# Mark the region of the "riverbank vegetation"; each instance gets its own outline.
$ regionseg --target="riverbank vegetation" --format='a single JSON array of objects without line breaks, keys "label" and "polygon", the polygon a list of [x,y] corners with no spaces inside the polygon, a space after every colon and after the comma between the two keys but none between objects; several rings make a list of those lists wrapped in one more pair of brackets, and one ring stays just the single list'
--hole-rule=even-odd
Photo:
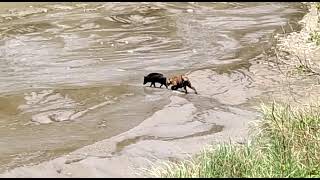
[{"label": "riverbank vegetation", "polygon": [[320,111],[318,105],[300,108],[294,108],[286,104],[279,104],[275,103],[268,106],[262,105],[263,118],[256,127],[259,132],[254,132],[254,138],[244,145],[232,144],[223,144],[205,150],[199,155],[188,160],[178,163],[169,163],[165,164],[159,168],[153,169],[152,174],[158,177],[320,177]]}]

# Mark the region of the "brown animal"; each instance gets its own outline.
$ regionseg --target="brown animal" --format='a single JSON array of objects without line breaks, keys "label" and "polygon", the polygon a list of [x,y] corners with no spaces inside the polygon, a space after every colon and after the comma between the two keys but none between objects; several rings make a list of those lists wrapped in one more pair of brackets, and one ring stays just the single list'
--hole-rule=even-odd
[{"label": "brown animal", "polygon": [[187,87],[188,87],[194,90],[196,95],[197,93],[196,89],[192,86],[190,81],[187,76],[183,75],[175,75],[177,76],[173,76],[168,79],[168,81],[167,86],[172,85],[171,88],[172,90],[176,90],[180,88],[184,88],[185,90],[186,95],[188,93],[187,91]]}]

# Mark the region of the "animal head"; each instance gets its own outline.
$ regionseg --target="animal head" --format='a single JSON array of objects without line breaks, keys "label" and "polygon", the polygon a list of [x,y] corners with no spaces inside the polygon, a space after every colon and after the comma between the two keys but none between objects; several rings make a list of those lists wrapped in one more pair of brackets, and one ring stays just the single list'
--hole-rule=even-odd
[{"label": "animal head", "polygon": [[144,76],[143,86],[144,85],[148,82],[148,77]]}]

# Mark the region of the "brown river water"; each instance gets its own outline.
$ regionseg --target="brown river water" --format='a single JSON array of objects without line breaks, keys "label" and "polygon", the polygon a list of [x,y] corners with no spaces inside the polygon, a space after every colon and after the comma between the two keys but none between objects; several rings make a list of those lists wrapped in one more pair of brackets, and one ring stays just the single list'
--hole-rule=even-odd
[{"label": "brown river water", "polygon": [[[122,2],[86,3],[79,3],[0,3],[0,171],[31,163],[36,163],[57,157],[94,142],[108,138],[133,128],[169,102],[169,94],[160,89],[154,89],[142,86],[143,76],[151,72],[160,72],[165,74],[182,73],[208,68],[218,72],[233,71],[250,66],[249,60],[259,55],[273,44],[269,41],[274,33],[281,31],[281,25],[288,30],[288,22],[296,30],[298,22],[307,10],[299,3],[254,2],[228,3],[201,2],[195,3],[169,3],[165,2],[137,3]],[[226,82],[222,86],[229,86]]]}]

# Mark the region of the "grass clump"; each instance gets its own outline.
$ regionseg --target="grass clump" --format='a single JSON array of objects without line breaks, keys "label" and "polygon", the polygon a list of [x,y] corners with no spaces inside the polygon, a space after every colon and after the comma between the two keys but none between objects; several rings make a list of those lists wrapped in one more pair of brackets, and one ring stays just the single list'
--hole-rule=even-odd
[{"label": "grass clump", "polygon": [[309,41],[315,42],[318,47],[320,44],[320,32],[315,31],[311,33],[310,32],[310,36]]},{"label": "grass clump", "polygon": [[317,74],[317,73],[312,71],[312,70],[309,66],[304,64],[301,64],[297,66],[296,69],[298,74],[302,74],[309,73]]},{"label": "grass clump", "polygon": [[316,7],[319,12],[320,10],[320,3],[318,2],[316,2]]},{"label": "grass clump", "polygon": [[288,105],[280,104],[274,104],[270,106],[262,105],[263,118],[258,124],[257,130],[259,130],[251,140],[251,142],[244,145],[226,144],[221,144],[217,146],[206,149],[199,155],[188,160],[178,163],[168,163],[164,166],[153,169],[152,174],[158,177],[234,177],[320,177],[320,111],[318,106],[312,106],[305,108],[293,108]]}]

